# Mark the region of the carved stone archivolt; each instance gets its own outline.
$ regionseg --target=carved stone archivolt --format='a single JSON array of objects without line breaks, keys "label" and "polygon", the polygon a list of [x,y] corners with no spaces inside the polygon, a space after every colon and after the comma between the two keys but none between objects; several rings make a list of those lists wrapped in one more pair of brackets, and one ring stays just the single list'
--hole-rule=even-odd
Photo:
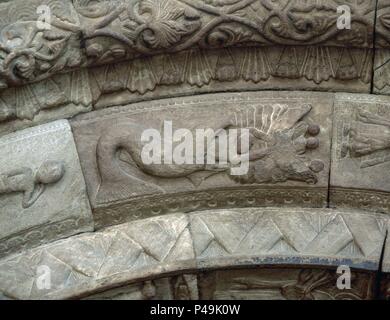
[{"label": "carved stone archivolt", "polygon": [[[91,109],[107,107],[145,100],[202,93],[249,90],[310,90],[335,91],[388,93],[389,78],[387,69],[388,43],[387,26],[388,6],[385,1],[355,1],[339,1],[268,0],[222,1],[153,0],[84,1],[34,0],[28,2],[17,0],[0,4],[0,83],[1,89],[12,88],[0,91],[0,135],[22,128],[62,118],[68,118]],[[348,4],[352,14],[351,29],[336,28],[340,13],[337,9]],[[377,24],[374,38],[374,20]],[[42,94],[42,90],[51,94]]]},{"label": "carved stone archivolt", "polygon": [[[389,298],[390,260],[389,228],[390,198],[390,97],[390,27],[390,6],[388,0],[76,0],[15,0],[0,2],[0,299],[50,299],[69,298],[104,299],[364,299]],[[193,147],[189,163],[170,163],[169,147],[184,158],[182,141],[176,140],[169,146],[169,132],[185,130],[185,142]],[[158,151],[161,162],[145,162],[143,156],[147,142],[141,135],[151,130],[163,140]],[[337,269],[341,264],[352,267],[352,289],[348,291],[337,289]],[[50,288],[39,288],[37,278],[41,265],[50,269],[52,282]],[[341,5],[351,10],[351,29],[338,28]],[[197,148],[197,131],[211,130],[206,147]],[[234,155],[224,158],[228,151],[224,138],[233,145]],[[214,163],[196,162],[218,154]],[[244,174],[233,174],[241,168]]]},{"label": "carved stone archivolt", "polygon": [[0,151],[2,155],[0,161],[0,256],[16,252],[28,248],[86,231],[93,231],[93,224],[91,211],[71,130],[67,121],[63,120],[32,128],[23,130],[0,138]]},{"label": "carved stone archivolt", "polygon": [[[99,232],[89,233],[59,241],[0,260],[0,290],[3,296],[11,298],[35,299],[89,297],[110,288],[128,286],[96,297],[148,299],[159,298],[192,299],[212,295],[216,298],[255,294],[270,298],[282,295],[286,299],[343,298],[370,299],[373,283],[373,272],[378,269],[387,227],[387,219],[381,215],[358,211],[320,210],[314,213],[312,209],[236,209],[232,210],[213,210],[186,215],[177,214],[151,218],[115,226]],[[282,270],[277,280],[275,271],[270,270],[248,271],[248,276],[234,272],[223,281],[205,286],[204,279],[196,286],[196,277],[187,274],[192,270],[208,270],[283,265],[287,267],[293,265],[302,270]],[[333,268],[344,264],[348,265],[358,273],[353,278],[353,290],[347,292],[339,291],[336,284],[337,274]],[[44,265],[51,270],[52,287],[43,289],[36,285],[36,270],[40,265]],[[311,270],[319,267],[330,268],[329,270]],[[185,276],[170,278],[172,273]],[[227,286],[221,291],[220,286]],[[166,288],[162,293],[161,287]]]},{"label": "carved stone archivolt", "polygon": [[330,203],[337,206],[348,206],[352,205],[371,210],[388,212],[388,200],[387,193],[389,189],[388,179],[385,173],[389,164],[388,132],[389,128],[389,99],[385,97],[377,97],[365,95],[357,96],[345,94],[336,95],[334,133],[332,156],[332,168],[330,192]]},{"label": "carved stone archivolt", "polygon": [[[311,206],[322,207],[327,194],[329,162],[332,99],[327,93],[315,98],[310,94],[297,95],[286,93],[282,95],[250,93],[201,96],[195,98],[185,98],[148,103],[142,103],[87,115],[72,122],[74,132],[93,207],[96,211],[96,224],[98,228],[117,219],[124,221],[170,212],[207,208],[233,206],[243,200],[235,190],[247,190],[248,205],[255,205],[262,191],[269,203],[276,205],[301,203],[306,191],[311,190],[318,195],[309,200]],[[232,129],[248,129],[250,133],[248,155],[249,163],[245,174],[237,176],[231,175],[231,168],[237,166],[230,162],[224,165],[188,165],[170,165],[158,164],[144,165],[140,155],[147,142],[141,144],[141,135],[146,128],[154,128],[164,135],[164,124],[166,120],[172,121],[173,129],[188,128],[195,135],[195,130],[211,128],[215,132]],[[195,159],[198,151],[203,159],[208,156],[204,150],[198,150],[192,155]],[[205,196],[210,199],[206,208],[202,203]],[[168,204],[175,197],[182,198],[179,202]],[[289,190],[300,197],[288,196]],[[218,145],[218,140],[216,136],[211,139]],[[276,189],[276,196],[272,196],[272,188]],[[110,212],[115,213],[116,219],[111,218]],[[184,202],[183,197],[193,199]]]},{"label": "carved stone archivolt", "polygon": [[[250,45],[325,45],[347,47],[372,48],[376,1],[347,1],[353,14],[351,30],[337,28],[338,6],[345,5],[345,1],[333,0],[325,2],[296,0],[292,1],[256,1],[252,0],[238,1],[219,1],[213,2],[178,0],[136,0],[100,1],[96,2],[86,1],[33,0],[27,4],[22,1],[7,2],[1,5],[2,21],[1,41],[3,58],[2,63],[2,86],[6,87],[46,78],[58,72],[70,70],[75,67],[105,63],[135,57],[141,55],[152,55],[164,52],[176,52],[198,47],[211,48]],[[43,28],[35,22],[40,19],[38,12],[43,5],[50,9],[50,19]]]},{"label": "carved stone archivolt", "polygon": [[341,290],[336,287],[338,273],[333,270],[309,269],[255,269],[257,270],[216,271],[203,274],[199,277],[199,283],[201,299],[212,300],[308,300],[371,300],[374,294],[374,277],[368,273],[356,272],[353,273],[351,284],[351,290]]}]

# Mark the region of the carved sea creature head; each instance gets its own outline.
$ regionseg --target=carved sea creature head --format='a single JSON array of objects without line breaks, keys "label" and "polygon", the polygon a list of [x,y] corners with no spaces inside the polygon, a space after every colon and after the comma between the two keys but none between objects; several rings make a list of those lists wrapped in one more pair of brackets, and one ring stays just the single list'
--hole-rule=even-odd
[{"label": "carved sea creature head", "polygon": [[62,162],[56,161],[45,161],[40,167],[37,172],[36,175],[36,179],[37,183],[46,184],[52,184],[57,182],[61,180],[64,175],[65,171],[64,165]]},{"label": "carved sea creature head", "polygon": [[[319,160],[310,160],[304,154],[309,150],[317,149],[319,146],[319,140],[316,136],[320,133],[320,127],[316,125],[309,125],[305,123],[300,123],[291,129],[275,132],[269,140],[269,145],[263,155],[250,163],[248,175],[233,177],[232,178],[242,183],[280,183],[288,181],[301,181],[310,184],[315,184],[318,180],[317,173],[321,172],[324,168],[323,162]],[[251,148],[258,148],[255,143]]]},{"label": "carved sea creature head", "polygon": [[259,161],[265,161],[265,165],[260,163],[255,163],[255,180],[263,180],[265,176],[268,181],[273,183],[282,182],[289,180],[298,181],[302,181],[310,184],[314,184],[318,181],[316,173],[322,171],[324,167],[323,163],[318,160],[310,161],[304,155],[307,150],[313,150],[319,148],[319,140],[317,136],[320,132],[320,127],[316,125],[310,125],[302,122],[290,129],[278,132],[273,135],[273,145],[270,152],[265,159]]}]

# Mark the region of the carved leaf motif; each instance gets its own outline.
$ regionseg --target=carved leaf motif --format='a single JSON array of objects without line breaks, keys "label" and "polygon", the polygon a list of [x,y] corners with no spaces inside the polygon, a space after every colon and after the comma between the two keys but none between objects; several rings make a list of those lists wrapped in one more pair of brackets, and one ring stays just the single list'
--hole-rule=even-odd
[{"label": "carved leaf motif", "polygon": [[384,14],[386,15],[382,15],[379,19],[383,26],[384,26],[389,29],[390,29],[390,14]]},{"label": "carved leaf motif", "polygon": [[298,62],[298,58],[295,47],[284,47],[281,54],[278,62],[274,72],[275,75],[278,76],[292,79],[301,77],[300,76],[300,74]]},{"label": "carved leaf motif", "polygon": [[305,33],[309,34],[313,36],[324,33],[332,26],[333,26],[337,18],[335,15],[330,15],[328,11],[318,9],[314,9],[309,12],[303,11],[302,12],[296,11],[291,11],[288,15],[296,29],[301,33]]},{"label": "carved leaf motif", "polygon": [[191,50],[187,53],[185,65],[184,81],[186,81],[191,85],[201,87],[204,85],[209,84],[211,80],[213,75],[208,61],[207,56],[204,52],[196,50]]},{"label": "carved leaf motif", "polygon": [[138,59],[132,62],[132,66],[127,85],[128,89],[132,92],[137,92],[141,94],[145,94],[148,91],[154,90],[157,84],[157,79],[153,71],[151,64],[150,57],[143,63]]},{"label": "carved leaf motif", "polygon": [[250,41],[253,35],[253,33],[242,28],[237,26],[233,27],[227,25],[216,28],[207,36],[206,43],[214,47],[219,47],[233,45],[241,42]]},{"label": "carved leaf motif", "polygon": [[154,49],[161,48],[167,48],[180,41],[183,36],[190,34],[200,27],[199,14],[192,9],[180,7],[178,3],[174,3],[173,0],[144,0],[140,3],[139,10],[141,16],[148,16],[147,21],[142,34],[142,37],[147,46]]},{"label": "carved leaf motif", "polygon": [[[73,3],[77,12],[86,17],[92,18],[96,18],[104,16],[110,12],[114,7],[113,8],[114,3],[112,1],[102,0],[74,0]],[[117,6],[119,1],[115,1]]]},{"label": "carved leaf motif", "polygon": [[336,73],[336,77],[339,79],[346,79],[350,80],[355,79],[359,77],[359,75],[352,57],[350,51],[344,48],[343,48],[340,53],[339,58],[338,65]]},{"label": "carved leaf motif", "polygon": [[335,76],[331,62],[330,53],[328,48],[316,47],[307,48],[301,73],[309,80],[313,80],[316,84],[320,84],[322,81],[326,81]]},{"label": "carved leaf motif", "polygon": [[224,6],[233,5],[241,1],[242,0],[203,0],[205,3],[210,5],[223,7]]}]

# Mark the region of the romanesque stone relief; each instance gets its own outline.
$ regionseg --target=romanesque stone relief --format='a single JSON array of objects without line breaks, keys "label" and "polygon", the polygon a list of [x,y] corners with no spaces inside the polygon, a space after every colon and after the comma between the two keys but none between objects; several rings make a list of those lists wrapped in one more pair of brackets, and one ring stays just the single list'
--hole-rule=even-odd
[{"label": "romanesque stone relief", "polygon": [[0,138],[0,151],[2,155],[0,161],[0,256],[58,239],[93,229],[92,216],[85,185],[71,131],[68,122],[63,120],[13,133]]},{"label": "romanesque stone relief", "polygon": [[[118,226],[101,232],[89,233],[76,236],[34,249],[4,260],[0,264],[0,290],[5,296],[23,299],[56,298],[82,297],[88,295],[107,284],[120,286],[141,278],[160,277],[169,272],[195,268],[193,247],[188,225],[188,217],[178,214],[163,217],[159,217]],[[171,287],[171,293],[177,299],[187,294],[187,298],[196,298],[197,293],[194,289],[194,279],[190,276],[172,278],[170,284],[163,281],[148,281],[136,292],[135,288],[128,291],[125,295],[141,298],[158,298],[164,289],[161,285]],[[50,289],[40,289],[36,284],[37,269],[41,264],[50,268],[52,284]]]},{"label": "romanesque stone relief", "polygon": [[390,39],[389,35],[390,25],[390,7],[388,1],[384,0],[379,0],[378,2],[376,23],[375,38],[376,41],[375,46],[376,47],[375,54],[374,72],[373,85],[373,92],[379,94],[390,94],[390,63],[389,65],[390,57]]},{"label": "romanesque stone relief", "polygon": [[373,93],[380,94],[390,94],[390,49],[376,49],[375,58],[374,70],[373,87]]},{"label": "romanesque stone relief", "polygon": [[[54,74],[80,66],[82,60],[82,56],[79,35],[79,24],[78,17],[70,1],[56,0],[33,0],[31,1],[14,1],[0,4],[0,40],[1,48],[0,87],[5,88],[47,78]],[[50,20],[46,19],[43,27],[37,22],[40,18],[40,9],[44,5],[50,9]]]},{"label": "romanesque stone relief", "polygon": [[[390,167],[390,157],[389,132],[390,126],[389,99],[385,97],[377,97],[360,95],[336,94],[334,133],[332,156],[331,185],[331,195],[330,202],[337,206],[356,206],[388,213],[388,194],[390,187],[386,173]],[[358,199],[354,196],[349,196],[350,193],[355,193]]]},{"label": "romanesque stone relief", "polygon": [[378,0],[376,18],[375,41],[376,41],[375,46],[378,48],[390,48],[390,39],[389,35],[390,25],[389,20],[390,22],[390,3],[386,0]]},{"label": "romanesque stone relief", "polygon": [[373,298],[373,291],[375,283],[374,274],[359,272],[353,272],[351,282],[351,290],[341,290],[337,288],[337,277],[339,277],[335,270],[307,269],[273,269],[235,270],[217,271],[203,274],[200,278],[199,283],[201,299],[212,300],[250,300],[254,299],[259,300],[369,300]]},{"label": "romanesque stone relief", "polygon": [[66,118],[82,112],[89,112],[92,108],[92,101],[87,71],[83,69],[61,75],[57,75],[46,80],[16,88],[10,88],[0,93],[0,136],[10,132],[57,119]]},{"label": "romanesque stone relief", "polygon": [[364,48],[372,47],[373,25],[375,10],[375,1],[346,1],[352,8],[353,16],[352,27],[349,31],[337,29],[337,6],[346,5],[345,1],[334,0],[320,3],[316,1],[256,1],[252,0],[242,1],[221,1],[215,2],[179,0],[151,0],[129,1],[123,0],[114,2],[104,1],[90,3],[77,0],[73,2],[82,22],[88,25],[83,34],[86,41],[87,56],[98,62],[110,59],[114,56],[118,58],[140,54],[153,54],[165,51],[181,51],[199,46],[208,48],[248,44],[273,45],[316,45],[323,44]]},{"label": "romanesque stone relief", "polygon": [[263,209],[233,209],[195,213],[191,215],[191,230],[194,240],[194,247],[199,267],[214,267],[233,260],[237,264],[246,264],[253,256],[256,262],[262,261],[260,257],[264,256],[263,263],[294,264],[302,264],[306,262],[310,264],[332,264],[333,259],[345,259],[347,265],[374,270],[378,269],[378,265],[384,243],[387,227],[387,219],[379,215],[370,215],[364,212],[338,211],[303,209],[286,209],[267,208]]},{"label": "romanesque stone relief", "polygon": [[[223,198],[232,200],[228,194],[230,190],[243,188],[249,190],[267,188],[267,193],[272,194],[272,188],[291,190],[305,190],[318,187],[317,193],[321,194],[327,190],[327,181],[331,103],[331,96],[324,94],[320,100],[312,99],[310,95],[278,94],[278,98],[271,94],[246,94],[239,94],[202,96],[133,105],[126,107],[96,112],[73,121],[73,128],[93,207],[97,209],[96,224],[99,226],[109,220],[124,219],[134,219],[133,214],[148,216],[165,212],[170,212],[171,208],[160,206],[158,199],[164,198],[168,199],[180,193],[180,198],[191,192],[213,193],[213,190],[226,189],[227,195],[216,202],[226,202]],[[194,160],[191,164],[165,164],[165,158],[161,159],[162,163],[145,164],[141,156],[147,142],[140,140],[144,130],[154,129],[165,136],[165,121],[172,121],[172,130],[186,128],[195,139],[197,129],[212,129],[214,133],[210,141],[215,143],[216,148],[205,145],[207,149],[196,149],[192,156]],[[209,153],[215,152],[220,155],[221,150],[227,150],[217,133],[221,131],[228,132],[233,129],[238,130],[248,129],[249,133],[249,142],[246,150],[239,147],[241,137],[230,136],[240,158],[248,157],[246,171],[234,176],[231,171],[239,167],[245,170],[243,161],[235,162],[230,160],[224,164],[218,158],[214,164],[196,164],[196,159],[201,158],[206,159]],[[118,217],[112,219],[109,212],[110,207],[120,203],[125,204],[143,197],[144,208],[132,205],[134,210],[114,208]],[[172,209],[181,210],[191,210],[177,203]],[[178,140],[173,145],[174,149],[180,144]],[[196,141],[191,140],[193,148],[197,145]],[[322,207],[322,202],[311,204]],[[192,194],[193,200],[197,198],[197,194]],[[150,207],[154,203],[156,208]]]},{"label": "romanesque stone relief", "polygon": [[[365,278],[353,275],[354,291],[348,291],[350,296],[342,294],[330,286],[334,279],[328,271],[288,271],[292,264],[299,268],[333,268],[343,264],[364,272],[378,271],[386,230],[386,220],[382,215],[356,211],[297,209],[252,209],[214,210],[189,214],[174,214],[134,221],[91,233],[87,233],[54,242],[0,259],[0,296],[16,299],[106,298],[119,299],[196,299],[219,292],[227,297],[261,296],[269,298],[285,294],[284,298],[367,298],[371,292]],[[226,276],[222,282],[217,281],[217,291],[200,279],[198,292],[194,272],[251,267],[251,271],[238,275],[234,273]],[[51,288],[38,288],[36,278],[41,275],[39,266],[51,269]],[[283,267],[286,271],[279,273],[279,282],[272,283],[277,273],[252,267]],[[268,278],[270,282],[267,293],[262,290],[261,283]]]},{"label": "romanesque stone relief", "polygon": [[[294,64],[294,51],[305,45],[308,61],[303,73],[308,75],[308,82],[314,81],[313,86],[330,76],[335,77],[329,65],[329,52],[333,47],[362,48],[372,48],[376,1],[355,1],[333,0],[324,2],[299,0],[263,1],[250,0],[240,1],[217,1],[161,0],[104,0],[100,1],[66,0],[33,0],[28,3],[18,0],[0,4],[1,24],[0,41],[1,47],[0,87],[4,88],[42,80],[61,72],[67,72],[80,67],[97,65],[159,54],[201,49],[228,48],[236,46],[258,46],[262,47],[285,46],[290,47],[277,49],[286,55],[285,61]],[[352,17],[352,29],[337,29],[337,7],[347,4],[351,7]],[[41,28],[37,22],[41,17],[36,9],[45,4],[50,10],[51,17],[47,28]],[[260,65],[266,62],[258,52],[253,51]],[[289,69],[289,77],[297,72],[292,65]],[[319,65],[326,70],[323,75],[317,69]],[[285,70],[274,72],[283,78]],[[366,66],[364,58],[358,66]],[[353,54],[353,50],[346,50],[348,55]],[[358,83],[354,83],[352,87],[355,91]],[[324,85],[326,90],[332,85]],[[260,77],[266,76],[266,70]]]},{"label": "romanesque stone relief", "polygon": [[184,275],[174,276],[169,278],[155,279],[132,285],[118,288],[87,297],[88,300],[198,300],[199,298],[197,282],[197,276],[193,274],[182,274]]},{"label": "romanesque stone relief", "polygon": [[92,95],[95,107],[100,108],[151,99],[208,92],[222,91],[271,89],[318,90],[347,91],[358,92],[369,92],[372,75],[372,49],[349,49],[334,47],[279,47],[264,47],[232,48],[221,50],[193,50],[172,54],[158,55],[153,57],[136,59],[132,61],[94,68],[89,71]]},{"label": "romanesque stone relief", "polygon": [[45,191],[46,185],[57,183],[63,177],[65,169],[62,163],[57,161],[45,161],[34,174],[31,168],[17,168],[11,171],[3,173],[0,173],[0,195],[9,194],[19,192],[23,194],[22,207],[26,209],[32,206],[39,198],[43,193]]}]

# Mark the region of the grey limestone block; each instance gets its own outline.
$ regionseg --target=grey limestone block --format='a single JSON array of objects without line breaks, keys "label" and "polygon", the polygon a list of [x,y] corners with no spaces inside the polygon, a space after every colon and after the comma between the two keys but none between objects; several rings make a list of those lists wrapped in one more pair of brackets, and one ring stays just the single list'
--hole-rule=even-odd
[{"label": "grey limestone block", "polygon": [[[194,269],[195,265],[193,246],[188,224],[188,217],[182,214],[161,217],[157,217],[109,228],[101,232],[88,233],[51,243],[4,259],[0,264],[0,290],[5,296],[21,299],[54,299],[87,296],[94,293],[96,289],[117,287],[136,281],[148,280],[153,277],[161,277],[166,273],[183,270]],[[40,285],[42,270],[48,272],[50,276],[50,288]]]},{"label": "grey limestone block", "polygon": [[258,47],[190,50],[174,53],[161,54],[151,57],[142,57],[129,61],[89,68],[89,76],[94,105],[96,109],[148,100],[207,93],[233,91],[279,90],[311,90],[320,91],[369,93],[371,88],[373,53],[373,49],[355,48],[299,46],[264,46]]},{"label": "grey limestone block", "polygon": [[389,33],[390,26],[389,22],[390,16],[390,5],[389,1],[385,0],[378,0],[375,36],[375,59],[373,71],[374,72],[373,85],[373,92],[377,94],[390,94],[390,40]]},{"label": "grey limestone block", "polygon": [[1,63],[2,75],[0,79],[0,88],[13,87],[46,79],[56,74],[72,70],[82,64],[83,56],[80,41],[80,29],[79,18],[70,0],[15,0],[0,4],[0,40],[3,58]]},{"label": "grey limestone block", "polygon": [[353,271],[351,278],[351,289],[347,290],[343,289],[337,287],[337,280],[340,275],[336,269],[292,268],[258,268],[254,269],[228,270],[213,271],[200,274],[199,278],[200,298],[203,300],[370,300],[374,297],[375,277],[374,273],[361,272]]},{"label": "grey limestone block", "polygon": [[[274,283],[275,294],[288,282],[313,288],[297,294],[319,297],[320,291],[329,290],[329,295],[334,296],[341,293],[328,286],[334,280],[335,270],[339,265],[346,265],[358,273],[355,290],[358,297],[365,298],[359,288],[370,283],[373,274],[378,270],[388,222],[384,215],[357,211],[322,209],[257,208],[253,209],[212,210],[189,214],[172,214],[125,223],[92,233],[86,233],[40,246],[0,259],[0,293],[4,298],[21,299],[60,299],[69,298],[136,299],[173,298],[194,299],[205,296],[210,289],[203,289],[202,278],[197,292],[194,274],[223,270],[251,268],[257,270],[268,268],[303,269],[302,271],[280,272],[281,284]],[[228,282],[238,284],[244,289],[267,279],[272,280],[278,275],[273,271],[261,271],[252,275],[249,270],[244,282],[237,283],[237,274],[233,273]],[[309,271],[312,269],[329,269],[324,271]],[[294,290],[288,290],[287,297],[293,294]],[[360,278],[359,273],[368,273]],[[224,295],[230,295],[228,288]],[[324,285],[327,290],[319,290]]]},{"label": "grey limestone block", "polygon": [[388,95],[390,94],[390,48],[377,48],[375,54],[375,58],[373,72],[374,72],[373,83],[373,93],[377,94]]},{"label": "grey limestone block", "polygon": [[198,300],[199,298],[197,279],[197,274],[180,274],[180,275],[164,278],[152,279],[130,285],[117,288],[89,296],[84,299],[91,300]]},{"label": "grey limestone block", "polygon": [[387,217],[379,214],[355,211],[320,209],[309,209],[293,208],[289,209],[265,208],[263,209],[236,209],[198,212],[191,215],[191,231],[193,238],[198,268],[222,268],[228,265],[313,265],[332,266],[347,265],[352,268],[367,270],[378,270],[388,222]]},{"label": "grey limestone block", "polygon": [[[97,111],[74,118],[71,122],[94,213],[97,228],[112,224],[168,213],[227,207],[270,206],[285,206],[324,207],[327,203],[330,151],[330,138],[332,127],[333,94],[296,92],[261,92],[251,93],[246,92],[196,96],[145,102]],[[178,129],[188,129],[195,140],[197,129],[229,132],[232,128],[249,130],[251,136],[249,153],[250,159],[247,171],[236,175],[231,174],[232,161],[228,161],[227,166],[215,166],[192,164],[178,165],[175,161],[171,166],[163,160],[161,164],[144,164],[141,154],[147,143],[141,140],[142,134],[149,129],[157,130],[162,138],[165,134],[165,124],[171,121],[173,133]],[[207,157],[207,151],[200,150],[201,159]],[[214,135],[211,140],[222,146]],[[196,150],[196,141],[192,144]],[[198,149],[192,155],[198,155]]]},{"label": "grey limestone block", "polygon": [[[287,88],[291,79],[301,79],[293,88],[314,87],[324,90],[335,88],[340,91],[346,83],[352,91],[369,89],[370,68],[373,44],[376,0],[348,3],[352,17],[350,29],[338,28],[339,13],[338,8],[347,3],[339,0],[328,1],[324,4],[313,1],[222,1],[194,2],[187,0],[157,0],[153,1],[137,0],[99,1],[67,0],[15,0],[0,4],[0,39],[4,60],[1,64],[2,74],[0,81],[0,88],[11,87],[50,78],[54,74],[66,72],[85,66],[94,66],[168,53],[167,62],[167,75],[163,82],[173,84],[177,79],[174,65],[178,59],[168,55],[187,51],[191,60],[193,56],[191,51],[200,48],[207,50],[222,49],[217,64],[222,67],[214,71],[212,63],[195,58],[186,69],[184,77],[197,69],[206,72],[206,80],[217,79],[216,87],[221,86],[218,81],[231,81],[241,73],[245,79],[253,78],[254,82],[268,79],[270,74],[283,80],[273,79],[264,87]],[[147,59],[141,63],[136,62],[132,68],[134,74],[129,84],[129,89],[136,91],[150,90],[160,79],[149,72]],[[263,50],[248,50],[242,61],[240,57],[231,57],[228,48],[249,47],[253,46],[277,48],[277,53],[270,53],[269,60]],[[36,22],[45,19],[44,12],[50,16],[43,28]],[[278,27],[273,26],[275,15],[278,20]],[[361,50],[357,55],[354,49]],[[197,82],[196,75],[191,78]],[[199,80],[204,81],[200,73]],[[111,89],[118,85],[118,80]]]},{"label": "grey limestone block", "polygon": [[59,74],[47,79],[34,83],[15,88],[11,88],[4,90],[0,93],[0,136],[29,127],[45,123],[56,120],[70,118],[79,113],[87,112],[92,110],[92,100],[87,71],[82,69],[65,74]]},{"label": "grey limestone block", "polygon": [[0,208],[0,256],[82,232],[93,230],[93,219],[85,184],[70,126],[66,119],[8,134],[0,138]]},{"label": "grey limestone block", "polygon": [[[383,258],[382,269],[383,272],[389,274],[389,279],[390,277],[390,239],[389,235],[390,231],[390,219],[389,219],[387,227],[387,238],[384,250],[384,254]],[[389,295],[390,293],[390,286],[389,288]]]},{"label": "grey limestone block", "polygon": [[340,207],[351,207],[382,212],[389,212],[390,180],[390,147],[389,143],[390,131],[390,99],[386,96],[336,94],[334,118],[334,126],[332,149],[332,164],[330,180],[330,205]]}]

